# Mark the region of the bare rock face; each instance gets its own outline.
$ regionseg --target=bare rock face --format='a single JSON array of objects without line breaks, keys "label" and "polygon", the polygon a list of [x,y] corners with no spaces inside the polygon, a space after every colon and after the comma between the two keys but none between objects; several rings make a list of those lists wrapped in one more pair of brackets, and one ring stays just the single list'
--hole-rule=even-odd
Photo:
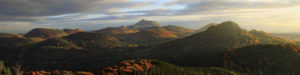
[{"label": "bare rock face", "polygon": [[63,31],[69,34],[75,34],[73,33],[83,32],[83,30],[79,29],[63,29]]},{"label": "bare rock face", "polygon": [[36,28],[30,31],[26,34],[25,33],[25,37],[39,37],[45,39],[54,38],[61,37],[69,35],[68,34],[61,30],[57,29],[43,28]]}]

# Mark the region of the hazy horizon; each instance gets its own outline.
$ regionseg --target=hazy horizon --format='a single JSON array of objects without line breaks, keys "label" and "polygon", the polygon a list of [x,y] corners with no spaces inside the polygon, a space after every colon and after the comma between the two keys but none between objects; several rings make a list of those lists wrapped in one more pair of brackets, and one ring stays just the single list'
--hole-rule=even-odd
[{"label": "hazy horizon", "polygon": [[81,0],[64,0],[66,1],[56,0],[2,0],[0,3],[0,32],[13,33],[25,33],[34,28],[57,28],[61,29],[66,28],[72,28],[70,29],[79,28],[86,31],[102,29],[108,27],[115,27],[132,25],[142,19],[153,20],[164,26],[167,25],[174,25],[181,26],[192,29],[198,29],[210,23],[219,23],[223,21],[233,21],[239,24],[243,28],[249,30],[254,29],[272,33],[300,33],[300,22],[300,16],[298,15],[300,7],[300,1],[296,0],[242,0],[244,1],[236,0],[162,0],[112,0],[85,0],[84,2]]}]

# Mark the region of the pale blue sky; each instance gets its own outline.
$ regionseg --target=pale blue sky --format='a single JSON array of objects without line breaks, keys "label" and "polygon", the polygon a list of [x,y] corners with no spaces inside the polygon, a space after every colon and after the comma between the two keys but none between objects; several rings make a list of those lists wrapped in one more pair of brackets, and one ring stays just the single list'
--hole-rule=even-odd
[{"label": "pale blue sky", "polygon": [[63,0],[65,1],[57,0],[1,0],[0,3],[0,24],[0,32],[25,33],[34,28],[80,28],[87,31],[100,29],[108,27],[125,26],[134,24],[140,20],[143,19],[153,20],[158,22],[162,25],[177,25],[193,29],[197,29],[209,23],[218,23],[230,20],[239,23],[241,27],[249,30],[252,29],[263,30],[267,32],[278,33],[285,33],[300,32],[300,12],[300,0]]}]

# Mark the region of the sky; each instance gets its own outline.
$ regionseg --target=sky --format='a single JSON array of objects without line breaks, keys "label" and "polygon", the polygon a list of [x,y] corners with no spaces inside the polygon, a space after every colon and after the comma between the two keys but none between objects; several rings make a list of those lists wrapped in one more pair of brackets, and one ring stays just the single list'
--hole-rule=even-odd
[{"label": "sky", "polygon": [[61,29],[66,28],[79,28],[87,31],[96,30],[108,27],[113,27],[133,25],[140,20],[144,19],[156,21],[162,25],[174,25],[181,26],[192,29],[198,29],[210,23],[220,23],[224,21],[233,21],[239,24],[242,28],[250,30],[252,29],[261,30],[272,33],[300,33],[300,0],[0,0],[0,32],[15,33],[25,33],[34,28],[57,28]]}]

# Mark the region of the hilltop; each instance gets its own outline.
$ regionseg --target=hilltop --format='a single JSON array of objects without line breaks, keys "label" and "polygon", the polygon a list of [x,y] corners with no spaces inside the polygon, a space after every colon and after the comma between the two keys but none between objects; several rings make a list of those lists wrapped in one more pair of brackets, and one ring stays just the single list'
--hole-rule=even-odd
[{"label": "hilltop", "polygon": [[115,38],[104,34],[98,33],[82,32],[78,32],[80,33],[76,33],[62,38],[72,42],[73,43],[78,46],[81,47],[89,49],[101,48],[105,48],[118,47],[122,45],[123,43],[119,41],[119,40]]},{"label": "hilltop", "polygon": [[61,37],[69,35],[63,31],[59,29],[44,28],[36,28],[34,29],[33,29],[24,35],[26,37],[37,37],[45,39],[52,38],[54,38]]},{"label": "hilltop", "polygon": [[161,26],[158,22],[142,19],[144,20],[141,20],[134,25],[126,26],[128,27],[123,26],[119,27],[110,27],[103,29],[94,31],[94,32],[99,33],[106,34],[115,37],[121,41],[131,44],[140,44],[144,45],[151,44],[155,44],[169,41],[175,39],[184,37],[190,35],[194,31],[183,27],[175,26]]},{"label": "hilltop", "polygon": [[224,67],[229,68],[231,68],[237,71],[243,72],[250,73],[254,75],[276,75],[274,74],[283,75],[300,74],[298,70],[300,66],[299,63],[300,63],[299,58],[300,58],[299,53],[300,48],[298,46],[290,45],[250,45],[252,46],[247,46],[240,48],[232,49],[224,52]]},{"label": "hilltop", "polygon": [[162,27],[167,30],[175,33],[178,37],[182,38],[190,35],[194,33],[194,30],[193,30],[179,26],[169,25],[165,26]]},{"label": "hilltop", "polygon": [[134,25],[130,26],[128,26],[128,28],[138,30],[150,29],[161,28],[162,26],[157,22],[143,19],[141,20]]},{"label": "hilltop", "polygon": [[83,30],[79,29],[63,29],[63,31],[69,34],[75,34],[73,33],[83,32]]},{"label": "hilltop", "polygon": [[[222,64],[221,60],[218,58],[223,58],[219,54],[229,49],[241,47],[249,45],[260,44],[278,44],[283,43],[290,44],[294,44],[294,42],[280,39],[272,39],[278,37],[267,35],[259,35],[251,33],[241,28],[237,23],[230,21],[226,21],[224,22],[219,24],[215,26],[213,26],[209,28],[205,31],[197,33],[185,38],[171,41],[161,44],[151,48],[146,49],[139,51],[137,51],[135,55],[144,54],[140,56],[153,58],[171,62],[176,64],[185,65],[193,65],[191,66],[200,65],[206,65],[204,66],[213,65],[217,65],[221,66]],[[273,37],[271,38],[268,37]],[[210,63],[207,62],[212,62]]]},{"label": "hilltop", "polygon": [[201,32],[205,31],[209,28],[213,26],[214,26],[218,25],[214,23],[209,23],[211,24],[208,24],[205,26],[199,29],[195,30],[195,32]]}]

